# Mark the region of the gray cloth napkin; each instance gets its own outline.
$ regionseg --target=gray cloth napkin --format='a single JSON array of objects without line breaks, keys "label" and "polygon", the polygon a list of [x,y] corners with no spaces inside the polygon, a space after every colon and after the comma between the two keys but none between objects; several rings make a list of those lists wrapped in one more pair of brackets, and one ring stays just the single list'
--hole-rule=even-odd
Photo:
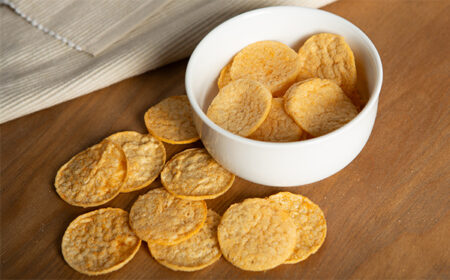
[{"label": "gray cloth napkin", "polygon": [[0,55],[0,123],[34,112],[83,95],[124,79],[189,56],[196,45],[210,30],[228,18],[249,10],[263,7],[279,5],[292,5],[318,8],[336,0],[252,0],[248,1],[232,0],[96,0],[43,0],[37,1],[15,0],[0,0]]}]

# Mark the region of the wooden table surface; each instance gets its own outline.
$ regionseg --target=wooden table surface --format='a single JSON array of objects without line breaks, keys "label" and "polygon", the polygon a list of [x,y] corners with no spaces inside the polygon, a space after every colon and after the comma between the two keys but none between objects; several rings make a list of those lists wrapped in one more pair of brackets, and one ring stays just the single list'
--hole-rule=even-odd
[{"label": "wooden table surface", "polygon": [[[384,80],[376,123],[369,141],[358,157],[344,170],[318,183],[288,189],[289,191],[306,195],[321,206],[327,218],[328,234],[324,246],[307,260],[295,265],[283,265],[267,272],[248,272],[237,269],[222,258],[214,265],[196,273],[174,272],[156,263],[145,246],[141,247],[134,259],[121,270],[98,278],[156,279],[161,278],[211,279],[256,278],[308,278],[312,279],[351,278],[381,279],[386,278],[450,279],[450,218],[449,214],[450,180],[450,116],[449,35],[450,1],[440,1],[347,1],[343,0],[323,8],[349,20],[361,28],[372,40],[378,49],[384,66]],[[58,197],[53,186],[55,174],[59,167],[75,154],[114,132],[125,130],[145,131],[143,116],[147,109],[165,97],[184,93],[184,76],[187,59],[135,77],[88,95],[1,125],[1,278],[88,278],[73,270],[64,262],[60,249],[61,238],[67,225],[77,216],[90,210],[68,205]],[[207,202],[208,206],[222,214],[229,205],[249,197],[263,197],[281,190],[280,188],[260,186],[238,178],[232,188],[223,196]],[[156,182],[144,190],[120,195],[107,205],[129,210],[137,196],[160,184]],[[192,145],[166,145],[168,157],[187,147],[202,145],[198,142]]]}]

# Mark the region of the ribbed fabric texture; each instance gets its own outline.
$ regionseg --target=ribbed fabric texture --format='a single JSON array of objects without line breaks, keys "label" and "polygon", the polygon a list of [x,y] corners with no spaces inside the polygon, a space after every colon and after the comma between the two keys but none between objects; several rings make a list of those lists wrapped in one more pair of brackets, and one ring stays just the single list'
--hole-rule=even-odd
[{"label": "ribbed fabric texture", "polygon": [[[158,3],[156,11],[144,19],[137,18],[136,28],[130,31],[125,28],[115,35],[110,37],[111,43],[97,55],[76,49],[41,28],[57,33],[33,18],[33,11],[29,9],[21,10],[23,14],[36,23],[34,26],[21,15],[6,5],[0,5],[0,59],[0,123],[37,111],[91,92],[127,78],[189,56],[196,45],[210,30],[228,18],[249,10],[263,7],[279,5],[294,5],[318,8],[335,0],[253,0],[249,1],[229,0],[165,0],[165,3]],[[82,32],[70,32],[66,30],[58,30],[57,34],[83,48],[86,42],[94,42],[91,35],[88,40],[77,41],[79,34],[85,34],[90,24],[85,22]],[[88,2],[90,6],[91,13],[101,13],[103,6],[117,1],[81,1],[79,5]],[[38,18],[45,18],[45,10],[41,9]],[[69,17],[61,20],[72,21]],[[56,18],[54,11],[49,12]],[[92,24],[99,24],[95,19]],[[47,9],[52,10],[52,4]]]},{"label": "ribbed fabric texture", "polygon": [[37,1],[21,0],[2,0],[5,4],[9,6],[19,15],[35,27],[66,44],[70,47],[78,50],[87,52],[93,55],[97,55],[122,38],[139,26],[147,19],[158,14],[167,5],[172,1],[166,0],[129,0],[125,1],[99,0],[91,1],[93,0],[41,0]]}]

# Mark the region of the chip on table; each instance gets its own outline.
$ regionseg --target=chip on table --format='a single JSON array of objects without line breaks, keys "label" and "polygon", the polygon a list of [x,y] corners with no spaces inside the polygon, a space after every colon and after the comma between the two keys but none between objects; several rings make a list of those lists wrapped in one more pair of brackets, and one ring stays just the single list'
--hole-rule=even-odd
[{"label": "chip on table", "polygon": [[326,221],[323,213],[319,206],[315,204],[306,197],[288,192],[281,192],[276,194],[269,196],[269,200],[273,201],[279,204],[279,207],[288,212],[296,225],[297,233],[297,242],[293,253],[284,263],[296,263],[304,260],[316,252],[322,245],[325,239],[327,230]]},{"label": "chip on table", "polygon": [[144,118],[146,127],[150,133],[161,141],[172,144],[185,144],[194,142],[199,140],[199,136],[194,125],[191,106],[186,95],[182,95],[180,96],[172,96],[165,99],[150,108],[145,114]]},{"label": "chip on table", "polygon": [[294,84],[286,93],[284,97],[285,110],[299,126],[310,134],[315,137],[323,135],[333,131],[341,127],[352,120],[358,113],[357,109],[343,91],[334,81],[325,79],[315,78]]},{"label": "chip on table", "polygon": [[55,180],[55,188],[59,196],[68,203],[75,206],[88,207],[97,206],[105,203],[111,200],[119,194],[126,179],[127,173],[127,161],[124,153],[120,146],[110,141],[106,140],[79,153],[73,157],[58,170]]},{"label": "chip on table", "polygon": [[158,176],[164,166],[166,158],[166,154],[164,146],[158,139],[149,134],[142,134],[132,131],[125,131],[116,133],[108,137],[107,139],[121,146],[127,159],[128,165],[128,175],[121,192],[129,192],[141,189],[152,183]]},{"label": "chip on table", "polygon": [[217,227],[220,221],[220,216],[212,210],[208,209],[207,218],[205,223],[199,232],[195,234],[190,238],[175,245],[168,246],[156,244],[148,244],[152,256],[161,264],[173,270],[188,271],[194,271],[202,269],[216,262],[221,257],[221,253],[217,238]]},{"label": "chip on table", "polygon": [[64,234],[61,246],[64,259],[71,267],[81,273],[89,275],[98,275],[108,273],[119,269],[129,262],[134,256],[140,247],[141,241],[129,227],[128,219],[128,212],[118,208],[105,208],[86,213],[79,216],[71,222]]},{"label": "chip on table", "polygon": [[181,242],[191,237],[201,229],[205,222],[207,214],[207,209],[205,201],[193,201],[181,199],[174,196],[169,193],[163,188],[157,188],[151,190],[145,194],[138,197],[132,206],[130,212],[130,225],[139,238],[149,243],[155,243],[163,245],[173,245]]},{"label": "chip on table", "polygon": [[218,164],[204,148],[191,148],[183,151],[175,155],[169,160],[161,173],[161,181],[165,188],[172,194],[177,197],[190,200],[194,200],[213,199],[223,194],[230,188],[236,176]]},{"label": "chip on table", "polygon": [[224,214],[218,227],[218,239],[223,256],[232,264],[244,270],[255,271],[262,271],[270,269],[282,264],[290,257],[294,250],[297,236],[296,227],[292,219],[288,213],[267,200],[258,198],[244,200],[243,202],[234,204],[229,207]]}]

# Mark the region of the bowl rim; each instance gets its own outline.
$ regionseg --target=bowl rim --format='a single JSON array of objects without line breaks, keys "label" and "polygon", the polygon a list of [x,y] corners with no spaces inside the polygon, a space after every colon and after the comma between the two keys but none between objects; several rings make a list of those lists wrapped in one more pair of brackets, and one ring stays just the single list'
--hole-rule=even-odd
[{"label": "bowl rim", "polygon": [[[220,134],[235,141],[249,145],[262,147],[273,148],[304,146],[313,144],[317,144],[344,133],[356,126],[359,121],[369,114],[372,108],[377,105],[377,101],[381,90],[383,79],[383,69],[381,59],[376,48],[370,39],[362,30],[352,23],[344,18],[332,13],[318,9],[295,6],[273,6],[271,7],[261,8],[242,13],[227,20],[217,26],[208,33],[197,45],[190,57],[187,65],[185,77],[185,84],[187,96],[192,108],[205,124]],[[244,18],[258,15],[268,13],[288,11],[291,12],[295,9],[303,12],[307,11],[311,13],[323,14],[333,17],[337,20],[349,25],[353,28],[365,42],[373,61],[376,63],[376,76],[378,77],[372,94],[363,109],[349,122],[343,126],[329,133],[310,139],[300,141],[288,142],[271,142],[261,141],[243,137],[228,131],[222,128],[209,119],[200,107],[193,94],[193,90],[190,83],[193,75],[193,62],[198,55],[200,49],[208,38],[213,36],[227,25],[240,20]]]}]

